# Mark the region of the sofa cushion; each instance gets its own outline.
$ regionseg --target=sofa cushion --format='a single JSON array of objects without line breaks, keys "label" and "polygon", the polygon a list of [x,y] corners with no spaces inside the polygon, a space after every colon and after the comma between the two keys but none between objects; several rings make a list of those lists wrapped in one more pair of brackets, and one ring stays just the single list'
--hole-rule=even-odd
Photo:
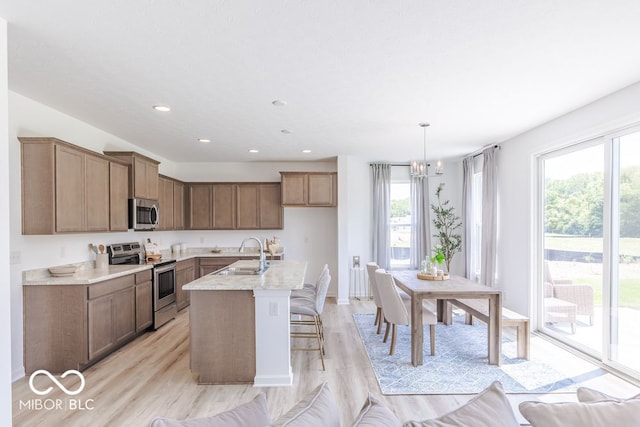
[{"label": "sofa cushion", "polygon": [[596,390],[585,387],[578,387],[577,393],[578,401],[583,402],[611,401],[615,401],[620,402],[631,399],[640,399],[640,394],[634,396],[627,399],[622,399],[611,396]]},{"label": "sofa cushion", "polygon": [[404,424],[405,427],[434,427],[457,426],[492,427],[515,427],[519,426],[511,407],[510,403],[499,381],[496,381],[488,387],[462,406],[455,410],[438,418],[424,421],[409,421]]},{"label": "sofa cushion", "polygon": [[401,421],[394,415],[392,411],[385,406],[382,402],[370,393],[356,419],[352,424],[352,427],[401,427],[402,425]]},{"label": "sofa cushion", "polygon": [[266,402],[266,398],[264,393],[259,393],[252,401],[245,403],[225,412],[213,416],[201,418],[195,418],[187,420],[176,420],[160,417],[155,418],[151,423],[150,427],[251,427],[249,426],[262,427],[267,426],[271,423],[271,419]]},{"label": "sofa cushion", "polygon": [[320,385],[309,394],[286,413],[280,417],[274,422],[273,426],[302,427],[327,427],[340,426],[340,421],[339,410],[327,382]]},{"label": "sofa cushion", "polygon": [[577,402],[544,403],[527,401],[520,403],[519,408],[523,416],[530,422],[533,427],[579,426],[584,427],[600,427],[609,425],[617,427],[638,427],[638,414],[640,414],[640,399],[629,399],[631,400],[619,401]]}]

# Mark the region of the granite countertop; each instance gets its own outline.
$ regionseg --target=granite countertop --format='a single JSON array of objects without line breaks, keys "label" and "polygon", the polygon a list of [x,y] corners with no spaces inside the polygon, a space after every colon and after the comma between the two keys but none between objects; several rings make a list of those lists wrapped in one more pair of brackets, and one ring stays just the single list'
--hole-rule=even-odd
[{"label": "granite countertop", "polygon": [[31,270],[23,273],[23,285],[84,285],[96,283],[132,274],[146,270],[150,270],[153,266],[151,264],[129,265],[110,265],[105,269],[95,269],[93,260],[88,262],[77,264],[78,269],[75,274],[70,276],[56,277],[51,276],[48,269]]},{"label": "granite countertop", "polygon": [[[216,275],[212,273],[204,276],[183,286],[183,290],[193,291],[214,290],[242,290],[265,289],[302,289],[307,266],[307,261],[280,260],[282,261],[268,261],[269,268],[261,275]],[[241,260],[230,265],[229,267],[244,268],[257,268],[258,261]]]},{"label": "granite countertop", "polygon": [[[259,257],[259,248],[255,247],[245,248],[243,252],[239,252],[239,247],[217,247],[215,248],[189,248],[186,252],[182,252],[175,254],[168,250],[161,251],[163,259],[168,258],[178,261],[188,260],[194,258],[225,258],[229,257],[238,258],[244,258]],[[284,248],[281,247],[275,254],[275,256],[280,256],[284,255]],[[268,260],[271,257],[270,253],[265,251],[265,255]]]},{"label": "granite countertop", "polygon": [[[47,268],[24,271],[22,285],[83,285],[96,283],[151,269],[154,265],[150,264],[128,265],[109,265],[107,269],[96,269],[94,261],[88,261],[68,265],[75,265],[77,269],[76,273],[70,276],[53,277]],[[259,248],[255,247],[245,248],[244,252],[239,252],[239,247],[217,247],[213,248],[190,248],[185,252],[174,254],[169,250],[161,250],[162,260],[172,260],[181,261],[196,258],[250,258],[259,256]],[[280,256],[284,254],[284,248],[280,248],[275,255]],[[270,257],[269,252],[265,252],[266,258]]]}]

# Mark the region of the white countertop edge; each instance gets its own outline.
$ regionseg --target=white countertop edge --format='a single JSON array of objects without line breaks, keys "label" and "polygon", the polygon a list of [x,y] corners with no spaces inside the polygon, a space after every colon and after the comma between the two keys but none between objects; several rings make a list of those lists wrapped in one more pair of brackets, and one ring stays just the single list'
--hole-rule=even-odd
[{"label": "white countertop edge", "polygon": [[76,274],[70,276],[54,277],[49,277],[24,281],[22,286],[49,285],[86,285],[100,282],[148,270],[154,267],[150,264],[143,264],[141,265],[109,266],[107,270],[95,269],[86,269],[78,271]]},{"label": "white countertop edge", "polygon": [[[195,280],[183,286],[182,289],[188,291],[233,290],[285,290],[300,289],[304,286],[304,281],[307,265],[307,261],[286,260],[281,261],[270,261],[269,269],[263,274],[258,276],[245,275],[231,276],[219,276],[212,273]],[[237,261],[229,266],[239,267],[242,268],[253,261]]]}]

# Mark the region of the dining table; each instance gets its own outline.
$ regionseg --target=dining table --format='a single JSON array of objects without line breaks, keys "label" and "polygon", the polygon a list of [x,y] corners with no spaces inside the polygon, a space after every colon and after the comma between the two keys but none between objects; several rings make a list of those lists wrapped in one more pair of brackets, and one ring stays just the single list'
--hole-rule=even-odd
[{"label": "dining table", "polygon": [[501,365],[502,297],[501,290],[483,285],[460,276],[451,275],[447,280],[425,280],[418,278],[419,270],[399,270],[390,272],[394,278],[396,285],[411,297],[411,361],[413,366],[423,365],[423,343],[424,337],[423,320],[423,299],[436,299],[437,320],[449,326],[452,322],[452,308],[448,300],[467,299],[488,299],[488,316],[489,320],[487,325],[488,343],[488,364],[495,365]]}]

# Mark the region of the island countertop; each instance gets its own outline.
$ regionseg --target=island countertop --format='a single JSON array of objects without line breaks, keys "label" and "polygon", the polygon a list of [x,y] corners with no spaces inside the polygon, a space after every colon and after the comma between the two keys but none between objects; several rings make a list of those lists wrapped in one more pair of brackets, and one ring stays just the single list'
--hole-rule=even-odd
[{"label": "island countertop", "polygon": [[[214,290],[249,290],[262,289],[266,290],[271,289],[275,290],[280,289],[302,289],[307,266],[307,261],[283,260],[275,260],[273,261],[268,261],[268,268],[262,275],[218,275],[211,273],[184,285],[181,289],[191,291]],[[258,264],[258,260],[239,260],[228,267],[243,268],[257,268]]]}]

